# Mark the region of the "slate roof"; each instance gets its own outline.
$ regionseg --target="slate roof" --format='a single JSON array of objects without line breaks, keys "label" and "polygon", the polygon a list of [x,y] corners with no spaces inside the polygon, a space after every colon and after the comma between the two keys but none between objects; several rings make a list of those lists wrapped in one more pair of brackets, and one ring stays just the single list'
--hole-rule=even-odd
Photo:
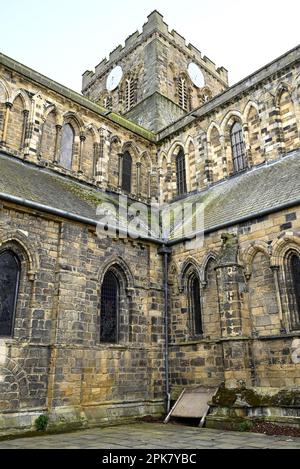
[{"label": "slate roof", "polygon": [[[278,160],[253,169],[221,182],[203,191],[173,203],[172,208],[188,203],[197,203],[199,208],[194,217],[199,217],[199,212],[204,206],[204,225],[205,231],[212,231],[221,225],[228,226],[237,224],[241,219],[261,217],[268,211],[279,209],[283,205],[290,206],[299,204],[300,194],[300,149]],[[80,183],[45,168],[40,168],[12,157],[0,153],[0,199],[6,194],[66,212],[98,222],[96,211],[98,205],[107,202],[117,207],[118,195],[105,192],[86,184]],[[181,227],[175,227],[170,234],[170,239],[178,239],[183,236]],[[141,219],[142,223],[146,223],[148,215],[142,214]],[[122,227],[125,220],[119,215],[120,224]],[[185,235],[190,234],[191,229],[187,227]]]},{"label": "slate roof", "polygon": [[[204,208],[204,228],[206,232],[213,231],[217,227],[221,225],[233,226],[243,219],[245,220],[262,216],[268,212],[278,209],[283,205],[290,206],[294,204],[300,203],[300,150],[297,150],[276,161],[271,162],[230,178],[217,184],[198,194],[188,197],[183,201],[176,202],[174,206],[184,203],[199,203],[199,209],[196,214]],[[174,229],[170,236],[172,239],[182,237],[182,232],[181,227]],[[187,227],[186,232],[190,231]]]}]

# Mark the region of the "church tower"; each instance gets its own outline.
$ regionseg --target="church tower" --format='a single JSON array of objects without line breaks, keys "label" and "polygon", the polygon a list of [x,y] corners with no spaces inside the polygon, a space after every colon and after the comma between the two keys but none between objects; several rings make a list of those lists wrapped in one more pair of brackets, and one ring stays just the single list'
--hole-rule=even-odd
[{"label": "church tower", "polygon": [[215,64],[191,44],[187,45],[185,39],[174,30],[170,31],[161,14],[154,10],[149,16],[147,22],[143,27],[142,33],[136,32],[127,38],[124,47],[120,46],[110,54],[109,60],[105,59],[96,67],[95,72],[86,71],[83,76],[82,91],[84,95],[111,111],[121,114],[140,125],[156,132],[174,122],[179,118],[199,107],[223,91],[228,87],[228,74],[225,68],[217,68]]}]

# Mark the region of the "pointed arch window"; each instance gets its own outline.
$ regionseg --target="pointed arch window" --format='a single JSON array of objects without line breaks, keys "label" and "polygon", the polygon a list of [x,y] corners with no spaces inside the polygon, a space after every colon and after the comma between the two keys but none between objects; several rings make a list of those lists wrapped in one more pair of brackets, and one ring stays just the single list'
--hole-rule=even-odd
[{"label": "pointed arch window", "polygon": [[186,173],[185,156],[183,149],[180,149],[176,159],[176,167],[177,187],[177,194],[179,195],[183,195],[187,193]]},{"label": "pointed arch window", "polygon": [[136,103],[136,80],[131,77],[127,79],[126,78],[125,87],[125,111],[129,111]]},{"label": "pointed arch window", "polygon": [[189,99],[188,90],[187,81],[185,77],[180,77],[178,80],[178,90],[179,102],[179,106],[183,108],[185,111],[189,111]]},{"label": "pointed arch window", "polygon": [[201,301],[201,291],[199,277],[193,270],[188,277],[187,285],[188,299],[189,307],[190,329],[193,336],[203,336],[203,323]]},{"label": "pointed arch window", "polygon": [[60,163],[63,167],[67,169],[71,169],[72,167],[73,151],[74,145],[75,133],[73,127],[69,124],[64,124],[62,130],[61,146],[60,155]]},{"label": "pointed arch window", "polygon": [[13,335],[13,330],[19,285],[20,273],[20,263],[18,258],[11,250],[7,250],[0,253],[0,337],[9,337]]},{"label": "pointed arch window", "polygon": [[239,122],[235,122],[232,127],[230,134],[232,151],[233,163],[234,171],[237,172],[241,171],[247,168],[248,164],[247,160],[246,149],[243,132],[242,126]]},{"label": "pointed arch window", "polygon": [[120,292],[119,283],[117,278],[113,272],[109,271],[105,274],[104,278],[101,291],[101,306],[100,329],[100,341],[103,343],[109,343],[114,344],[118,343],[119,337],[119,304]]},{"label": "pointed arch window", "polygon": [[289,253],[287,260],[287,286],[289,301],[290,317],[290,321],[292,330],[300,330],[300,257],[298,253],[294,251]]},{"label": "pointed arch window", "polygon": [[122,163],[122,188],[125,192],[129,193],[131,192],[132,178],[132,158],[129,152],[127,151],[123,154]]}]

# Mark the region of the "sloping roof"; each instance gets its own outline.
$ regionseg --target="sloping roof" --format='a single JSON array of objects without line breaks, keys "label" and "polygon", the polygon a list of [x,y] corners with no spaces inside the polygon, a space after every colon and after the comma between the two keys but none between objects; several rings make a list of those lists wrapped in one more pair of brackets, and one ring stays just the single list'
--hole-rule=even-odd
[{"label": "sloping roof", "polygon": [[[193,226],[191,221],[201,219],[200,214],[204,210],[204,225],[200,225],[200,229],[209,232],[249,220],[286,207],[300,204],[300,149],[278,160],[253,169],[225,180],[203,191],[171,204],[162,210],[163,216],[169,208],[181,210],[183,205],[197,207],[194,215],[186,218],[183,223],[184,231],[181,223],[174,223],[174,227],[168,235],[171,240],[178,240],[199,230],[199,226]],[[40,168],[12,157],[0,153],[0,198],[5,199],[5,195],[20,199],[15,202],[22,204],[24,199],[40,206],[35,208],[47,211],[49,207],[61,212],[61,216],[69,214],[84,218],[83,222],[96,224],[101,219],[97,214],[97,207],[105,203],[111,204],[115,207],[120,228],[126,229],[127,214],[118,211],[119,198],[117,194],[108,193],[83,183],[77,182],[67,177],[45,168]],[[144,231],[144,237],[152,237],[154,242],[158,240],[157,223],[157,212],[154,211],[153,233]],[[150,215],[141,211],[141,224],[146,227]],[[109,219],[113,221],[113,214]]]},{"label": "sloping roof", "polygon": [[[34,165],[0,153],[0,199],[5,197],[5,195],[12,196],[19,199],[20,205],[25,200],[37,204],[47,212],[47,208],[54,209],[61,212],[61,216],[74,215],[83,219],[82,222],[86,221],[95,224],[103,220],[103,216],[96,212],[100,205],[106,204],[105,208],[112,208],[109,217],[109,221],[116,224],[122,230],[127,228],[127,212],[118,209],[121,207],[126,208],[127,204],[125,198],[119,198],[117,194],[108,193],[83,183],[78,182],[72,179],[45,168],[40,168]],[[141,212],[141,221],[144,226],[148,226],[148,216]],[[133,202],[128,198],[128,206]]]},{"label": "sloping roof", "polygon": [[[173,208],[182,204],[198,204],[193,219],[199,219],[201,213],[204,209],[204,232],[211,232],[222,226],[232,226],[245,220],[258,217],[280,208],[284,205],[291,206],[300,202],[300,149],[280,159],[255,168],[242,174],[239,174],[213,186],[202,192],[174,203]],[[183,237],[182,229],[179,225],[172,232],[170,238],[174,239]],[[191,230],[187,225],[185,234],[190,236]],[[190,219],[185,222],[191,225]]]}]

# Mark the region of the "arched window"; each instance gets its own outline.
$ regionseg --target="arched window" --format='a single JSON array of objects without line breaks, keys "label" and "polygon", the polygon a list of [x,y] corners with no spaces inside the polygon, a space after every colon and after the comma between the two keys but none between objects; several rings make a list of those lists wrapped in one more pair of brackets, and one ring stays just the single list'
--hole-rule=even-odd
[{"label": "arched window", "polygon": [[186,78],[182,77],[181,76],[178,80],[178,90],[179,102],[179,106],[183,108],[185,111],[189,111],[189,99],[187,82]]},{"label": "arched window", "polygon": [[132,158],[129,152],[127,151],[123,154],[122,163],[122,190],[127,191],[125,192],[130,193],[131,191],[132,169]]},{"label": "arched window", "polygon": [[129,111],[136,103],[136,80],[132,78],[127,78],[125,84],[125,111]]},{"label": "arched window", "polygon": [[74,144],[75,133],[72,126],[69,124],[64,124],[62,130],[61,146],[60,155],[60,163],[63,167],[67,169],[71,169],[72,167],[73,150]]},{"label": "arched window", "polygon": [[289,300],[291,327],[294,331],[300,329],[300,259],[299,254],[293,251],[289,253],[287,260],[287,287]]},{"label": "arched window", "polygon": [[20,263],[18,259],[12,251],[8,250],[0,253],[0,337],[8,337],[13,335],[13,331],[14,321],[18,292],[20,273]]},{"label": "arched window", "polygon": [[100,329],[100,341],[103,343],[118,343],[119,337],[119,296],[120,298],[119,284],[118,280],[112,271],[108,271],[104,277],[101,293],[101,306]]},{"label": "arched window", "polygon": [[233,162],[234,171],[237,172],[241,171],[247,168],[247,162],[246,149],[244,139],[242,126],[239,122],[235,122],[231,129],[231,142]]},{"label": "arched window", "polygon": [[177,194],[179,195],[183,195],[187,193],[186,175],[185,156],[183,149],[181,149],[178,154],[176,160],[176,167],[177,187]]},{"label": "arched window", "polygon": [[202,318],[201,303],[200,284],[199,279],[197,275],[193,274],[190,279],[189,284],[189,305],[191,322],[193,335],[198,336],[203,334],[203,323]]}]

